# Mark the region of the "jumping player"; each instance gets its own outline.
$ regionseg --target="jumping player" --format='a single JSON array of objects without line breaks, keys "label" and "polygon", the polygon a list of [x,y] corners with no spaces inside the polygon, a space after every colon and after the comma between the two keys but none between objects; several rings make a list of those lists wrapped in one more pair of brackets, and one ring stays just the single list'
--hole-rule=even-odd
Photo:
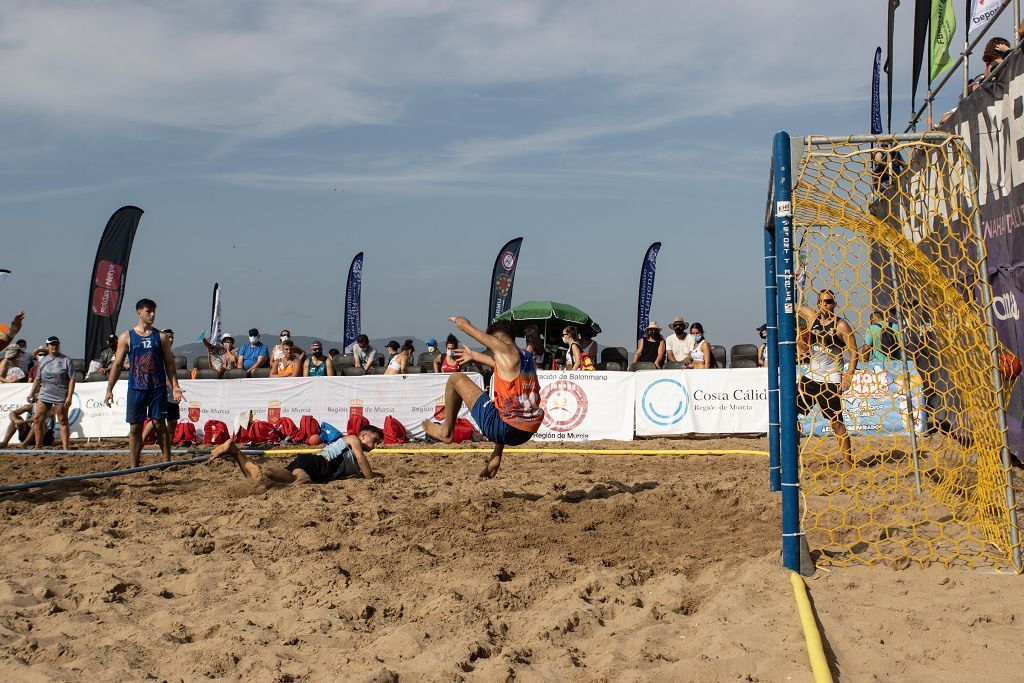
[{"label": "jumping player", "polygon": [[130,467],[138,467],[143,444],[142,431],[146,417],[153,419],[157,433],[157,440],[166,461],[171,461],[171,437],[166,426],[167,406],[167,383],[171,385],[171,399],[176,402],[184,397],[179,386],[168,336],[152,328],[156,315],[156,302],[143,298],[137,302],[138,325],[119,336],[115,359],[110,371],[105,399],[106,406],[113,405],[113,389],[120,375],[122,364],[127,356],[130,361],[126,419],[130,426],[129,443]]},{"label": "jumping player", "polygon": [[383,439],[383,432],[377,427],[369,425],[360,429],[358,435],[347,435],[327,446],[318,453],[303,453],[283,468],[276,465],[261,467],[250,461],[237,446],[233,438],[215,448],[211,453],[208,464],[222,457],[228,456],[233,457],[244,477],[256,481],[266,488],[295,483],[325,483],[358,475],[368,479],[380,476],[373,471],[365,454],[373,450]]},{"label": "jumping player", "polygon": [[463,404],[471,406],[471,413],[484,435],[496,444],[480,477],[493,478],[499,470],[504,447],[523,444],[537,432],[543,422],[544,412],[540,405],[539,386],[532,356],[515,346],[513,329],[511,321],[495,321],[484,332],[475,327],[464,316],[454,316],[449,319],[459,330],[486,346],[492,352],[493,357],[464,348],[457,351],[457,359],[460,366],[473,361],[494,367],[493,379],[494,401],[462,372],[450,374],[445,391],[445,419],[441,425],[424,419],[423,426],[429,436],[443,443],[451,443],[456,419]]}]

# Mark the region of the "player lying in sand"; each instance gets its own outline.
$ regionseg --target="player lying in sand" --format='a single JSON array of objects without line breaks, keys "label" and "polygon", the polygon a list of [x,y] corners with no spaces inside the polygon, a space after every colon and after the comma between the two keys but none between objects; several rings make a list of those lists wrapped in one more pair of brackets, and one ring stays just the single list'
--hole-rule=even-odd
[{"label": "player lying in sand", "polygon": [[208,464],[224,457],[233,457],[244,477],[258,482],[267,488],[279,485],[319,483],[325,483],[358,475],[368,479],[380,476],[373,471],[365,454],[373,450],[383,439],[383,430],[371,425],[362,428],[357,435],[347,435],[324,448],[318,453],[303,453],[283,467],[276,465],[266,465],[262,467],[252,462],[240,451],[233,438],[215,448],[211,453]]},{"label": "player lying in sand", "polygon": [[459,372],[450,375],[445,388],[445,420],[440,424],[424,419],[423,426],[429,436],[443,443],[451,443],[456,419],[463,404],[471,407],[471,413],[483,435],[496,444],[480,477],[492,478],[498,473],[504,446],[515,446],[526,442],[537,432],[543,422],[544,412],[540,405],[539,384],[531,355],[519,349],[515,344],[513,327],[511,321],[497,321],[491,324],[485,332],[473,326],[464,316],[453,316],[449,320],[461,331],[487,347],[494,357],[465,348],[456,351],[456,359],[460,366],[470,362],[483,363],[494,368],[493,379],[494,401],[467,376]]}]

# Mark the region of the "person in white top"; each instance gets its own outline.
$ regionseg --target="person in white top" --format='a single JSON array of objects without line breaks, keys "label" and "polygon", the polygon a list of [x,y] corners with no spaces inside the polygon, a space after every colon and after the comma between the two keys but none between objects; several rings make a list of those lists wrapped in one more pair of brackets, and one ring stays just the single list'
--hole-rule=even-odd
[{"label": "person in white top", "polygon": [[715,359],[710,344],[704,337],[704,330],[700,322],[694,322],[690,327],[690,335],[693,339],[693,345],[690,355],[691,362],[690,367],[694,369],[710,369],[715,367]]},{"label": "person in white top", "polygon": [[690,356],[694,346],[694,340],[693,336],[687,333],[688,326],[683,317],[677,315],[668,326],[676,333],[666,338],[666,350],[668,362],[676,362],[683,363],[684,367],[690,367],[691,360]]}]

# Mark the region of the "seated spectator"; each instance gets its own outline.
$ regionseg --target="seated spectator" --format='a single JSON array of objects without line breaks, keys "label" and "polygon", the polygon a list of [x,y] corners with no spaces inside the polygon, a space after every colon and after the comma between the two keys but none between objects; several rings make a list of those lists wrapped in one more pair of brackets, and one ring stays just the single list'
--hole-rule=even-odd
[{"label": "seated spectator", "polygon": [[573,371],[584,370],[593,370],[594,366],[592,358],[583,352],[580,342],[580,334],[578,328],[573,325],[569,325],[563,328],[562,342],[567,345],[566,355],[565,370]]},{"label": "seated spectator", "polygon": [[458,340],[454,335],[449,334],[446,340],[446,348],[444,354],[440,354],[433,359],[434,373],[451,373],[460,371],[461,367],[455,359],[455,353],[458,347]]},{"label": "seated spectator", "polygon": [[118,339],[117,335],[112,334],[108,336],[106,346],[101,352],[99,358],[94,361],[95,365],[90,363],[89,375],[95,372],[101,372],[108,375],[116,354]]},{"label": "seated spectator", "polygon": [[294,352],[294,344],[290,339],[286,339],[281,345],[284,354],[276,361],[271,364],[270,377],[292,377],[299,376],[301,371],[299,358]]},{"label": "seated spectator", "polygon": [[662,338],[660,325],[656,322],[651,322],[646,329],[644,337],[641,339],[633,359],[634,364],[642,362],[648,363],[652,363],[658,368],[663,367],[665,356],[665,340]]},{"label": "seated spectator", "polygon": [[1012,48],[1008,40],[1001,37],[994,37],[988,41],[983,53],[983,61],[986,65],[983,73],[976,76],[969,82],[968,88],[969,92],[973,92],[979,88],[983,82],[991,76],[993,71],[1003,62],[1007,55],[1011,52]]},{"label": "seated spectator", "polygon": [[691,362],[690,367],[694,369],[709,369],[717,367],[717,363],[710,344],[704,337],[704,331],[701,323],[695,322],[690,327],[690,333],[694,338],[694,346],[691,352]]},{"label": "seated spectator", "polygon": [[27,379],[27,374],[22,368],[21,360],[26,354],[22,348],[16,344],[7,348],[4,352],[3,359],[0,363],[0,383],[14,383],[23,382]]},{"label": "seated spectator", "polygon": [[[292,339],[291,336],[290,330],[285,329],[279,334],[280,343],[274,346],[271,352],[270,360],[273,362],[279,360],[284,356],[284,342]],[[293,352],[295,356],[301,359],[305,357],[305,351],[293,344]]]},{"label": "seated spectator", "polygon": [[667,362],[674,362],[683,363],[685,368],[690,366],[691,360],[690,354],[694,345],[694,340],[692,336],[687,333],[688,326],[685,320],[682,316],[677,316],[672,321],[668,327],[675,333],[665,339]]},{"label": "seated spectator", "polygon": [[526,345],[526,351],[532,356],[535,368],[541,370],[551,368],[553,363],[553,355],[547,350],[543,340],[540,335],[539,327],[531,324],[526,326],[524,330],[524,334]]},{"label": "seated spectator", "polygon": [[27,343],[25,339],[18,339],[14,344],[21,349],[22,353],[18,358],[19,367],[26,373],[26,377],[31,366],[34,360],[32,354],[29,353],[27,349]]},{"label": "seated spectator", "polygon": [[428,361],[435,366],[435,372],[437,372],[436,368],[440,359],[444,356],[444,353],[438,348],[436,339],[428,339],[425,353],[421,355],[419,361],[421,364]]},{"label": "seated spectator", "polygon": [[232,335],[228,333],[224,333],[221,337],[219,344],[210,343],[205,337],[202,340],[208,351],[208,355],[211,369],[217,372],[221,378],[227,370],[238,366],[240,355],[234,345],[235,341]]},{"label": "seated spectator", "polygon": [[257,368],[268,366],[269,354],[269,350],[260,340],[259,330],[255,328],[249,329],[249,343],[242,346],[239,352],[237,367],[243,368],[250,377]]},{"label": "seated spectator", "polygon": [[357,338],[353,351],[354,366],[362,369],[369,374],[376,359],[376,351],[370,346],[368,337],[364,334],[360,334]]},{"label": "seated spectator", "polygon": [[311,343],[310,353],[302,363],[302,376],[309,377],[335,376],[335,372],[332,358],[323,354],[322,344],[318,339]]},{"label": "seated spectator", "polygon": [[763,325],[757,328],[761,340],[762,340],[758,347],[757,360],[757,367],[767,367],[767,325]]},{"label": "seated spectator", "polygon": [[27,377],[29,382],[33,381],[38,370],[42,358],[47,355],[47,348],[44,346],[40,346],[35,349],[32,354],[32,360]]},{"label": "seated spectator", "polygon": [[582,352],[592,359],[598,359],[599,344],[593,339],[594,333],[592,329],[588,328],[580,331],[580,345]]},{"label": "seated spectator", "polygon": [[384,375],[406,374],[407,367],[411,361],[414,350],[412,343],[408,340],[400,349],[396,341],[389,342],[388,348],[393,354],[386,367]]},{"label": "seated spectator", "polygon": [[328,352],[328,356],[332,358],[333,359],[337,356],[341,354],[340,350],[336,348],[331,348]]},{"label": "seated spectator", "polygon": [[33,415],[34,407],[33,403],[27,403],[9,413],[9,423],[3,440],[0,444],[0,448],[7,448],[16,432],[21,446],[26,447],[34,445],[35,435],[33,427]]},{"label": "seated spectator", "polygon": [[24,311],[19,311],[10,324],[7,332],[0,336],[0,350],[5,349],[14,339],[20,331],[22,327],[25,315]]}]

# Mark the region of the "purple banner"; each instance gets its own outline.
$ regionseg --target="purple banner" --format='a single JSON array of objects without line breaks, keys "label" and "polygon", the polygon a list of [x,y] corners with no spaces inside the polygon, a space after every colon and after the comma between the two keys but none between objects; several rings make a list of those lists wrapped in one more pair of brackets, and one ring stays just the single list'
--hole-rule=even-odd
[{"label": "purple banner", "polygon": [[523,238],[520,237],[512,240],[505,244],[499,252],[493,267],[487,321],[490,322],[510,308],[515,274]]},{"label": "purple banner", "polygon": [[871,98],[871,133],[877,135],[883,133],[881,118],[880,95],[880,81],[881,61],[882,51],[881,47],[877,47],[875,52],[872,73]]},{"label": "purple banner", "polygon": [[643,338],[649,323],[649,316],[653,298],[657,257],[661,247],[661,242],[655,242],[648,249],[645,255],[641,270],[638,295],[637,330],[637,340]]},{"label": "purple banner", "polygon": [[344,317],[344,334],[343,339],[345,352],[349,351],[350,347],[355,343],[357,337],[361,332],[361,289],[363,270],[363,252],[359,252],[353,259],[349,270],[346,291]]}]

